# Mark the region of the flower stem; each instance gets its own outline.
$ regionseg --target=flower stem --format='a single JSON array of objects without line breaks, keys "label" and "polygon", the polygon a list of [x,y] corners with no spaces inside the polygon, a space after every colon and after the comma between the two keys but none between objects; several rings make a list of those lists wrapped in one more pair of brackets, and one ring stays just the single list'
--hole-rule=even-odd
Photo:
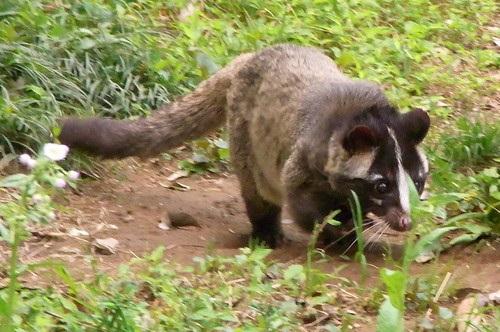
[{"label": "flower stem", "polygon": [[14,233],[13,236],[13,241],[10,246],[11,252],[9,263],[9,280],[7,301],[6,310],[6,314],[4,318],[5,322],[0,325],[0,332],[11,332],[15,330],[14,322],[13,318],[17,304],[18,277],[17,273],[18,259],[18,251],[21,238],[17,228],[15,224],[14,224],[10,231]]}]

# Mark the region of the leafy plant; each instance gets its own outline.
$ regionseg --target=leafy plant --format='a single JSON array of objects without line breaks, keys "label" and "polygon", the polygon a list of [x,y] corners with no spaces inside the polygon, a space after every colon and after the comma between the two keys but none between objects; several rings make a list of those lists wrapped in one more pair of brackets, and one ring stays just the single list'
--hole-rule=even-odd
[{"label": "leafy plant", "polygon": [[480,165],[497,157],[500,156],[500,123],[487,124],[480,122],[471,122],[464,118],[461,118],[456,121],[456,134],[447,136],[443,135],[441,145],[443,149],[441,156],[454,166],[454,169],[465,166],[470,167],[476,165]]},{"label": "leafy plant", "polygon": [[361,210],[361,206],[357,194],[353,191],[351,191],[352,198],[349,202],[351,208],[356,235],[357,243],[357,251],[355,257],[359,262],[361,267],[362,281],[364,282],[367,276],[367,262],[366,257],[364,253],[365,247],[363,232],[363,216]]},{"label": "leafy plant", "polygon": [[63,188],[68,183],[73,186],[72,182],[78,178],[78,173],[74,171],[67,172],[53,162],[65,159],[68,149],[65,145],[45,144],[42,155],[37,159],[33,159],[27,154],[21,155],[20,161],[32,170],[30,174],[14,174],[0,180],[0,187],[14,189],[12,201],[0,204],[0,239],[6,242],[10,249],[10,258],[8,264],[8,272],[9,282],[6,297],[0,297],[0,323],[1,331],[15,331],[18,314],[17,309],[19,305],[18,292],[20,286],[18,280],[20,275],[30,267],[24,266],[19,261],[19,249],[23,241],[28,235],[28,225],[33,222],[44,223],[51,221],[56,217],[50,197],[51,191],[55,188]]}]

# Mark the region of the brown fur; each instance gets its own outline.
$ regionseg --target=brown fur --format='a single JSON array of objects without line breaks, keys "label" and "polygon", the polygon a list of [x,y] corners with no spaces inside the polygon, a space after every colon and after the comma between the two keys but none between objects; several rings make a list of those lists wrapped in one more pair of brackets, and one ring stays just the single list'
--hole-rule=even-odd
[{"label": "brown fur", "polygon": [[289,45],[277,45],[252,54],[244,54],[200,85],[196,90],[159,110],[150,117],[135,121],[124,121],[101,119],[65,120],[60,138],[63,143],[107,157],[148,156],[173,148],[188,140],[196,138],[221,125],[227,114],[230,140],[230,148],[233,166],[240,181],[242,193],[253,228],[253,235],[273,246],[281,240],[280,214],[282,205],[288,200],[293,215],[297,222],[307,229],[311,230],[314,222],[323,218],[332,208],[345,207],[346,193],[332,187],[328,173],[348,173],[350,154],[341,147],[341,139],[353,118],[370,108],[388,108],[389,104],[377,85],[361,81],[353,81],[341,73],[331,59],[316,49]]}]

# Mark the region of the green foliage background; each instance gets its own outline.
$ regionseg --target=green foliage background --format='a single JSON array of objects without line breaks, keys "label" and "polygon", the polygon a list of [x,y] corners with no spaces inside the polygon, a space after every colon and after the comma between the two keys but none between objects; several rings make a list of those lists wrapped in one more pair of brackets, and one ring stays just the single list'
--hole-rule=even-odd
[{"label": "green foliage background", "polygon": [[486,73],[499,66],[499,54],[488,46],[494,32],[487,27],[496,8],[494,1],[428,1],[422,0],[400,1],[393,0],[365,1],[298,0],[288,1],[211,1],[195,2],[191,11],[189,1],[121,0],[48,1],[44,0],[4,0],[0,5],[0,83],[2,87],[0,103],[0,124],[1,142],[6,151],[15,150],[16,146],[35,147],[51,138],[58,118],[65,114],[91,115],[96,114],[125,118],[144,115],[177,95],[190,91],[217,65],[222,66],[237,54],[277,43],[288,42],[317,46],[324,50],[350,75],[383,83],[393,101],[403,108],[422,106],[441,117],[459,111],[470,111],[483,96],[492,94],[500,86]]}]

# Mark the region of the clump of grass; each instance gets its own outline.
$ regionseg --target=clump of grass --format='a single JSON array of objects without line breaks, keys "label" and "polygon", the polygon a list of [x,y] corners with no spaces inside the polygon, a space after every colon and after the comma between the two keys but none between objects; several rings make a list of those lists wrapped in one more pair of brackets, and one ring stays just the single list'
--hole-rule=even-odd
[{"label": "clump of grass", "polygon": [[[468,233],[450,241],[451,244],[465,243],[474,241],[484,236],[492,234],[498,234],[500,217],[500,178],[498,165],[500,154],[500,123],[471,122],[464,118],[459,118],[456,129],[440,133],[435,150],[430,151],[431,167],[431,188],[433,193],[424,204],[421,218],[437,221],[444,226],[452,226],[461,227]],[[435,227],[432,223],[431,228]]]},{"label": "clump of grass", "polygon": [[[473,101],[495,90],[495,82],[482,74],[498,64],[498,55],[483,48],[491,40],[489,31],[481,28],[496,10],[494,1],[470,1],[450,0],[434,4],[430,2],[384,0],[372,2],[319,2],[312,6],[306,1],[289,2],[256,0],[251,2],[209,1],[195,4],[192,13],[180,21],[177,16],[191,3],[187,0],[166,3],[152,0],[138,1],[62,1],[55,4],[49,1],[8,0],[1,3],[0,40],[3,46],[0,55],[0,84],[4,87],[0,104],[2,143],[11,149],[36,146],[57,134],[56,120],[64,114],[92,115],[99,114],[122,118],[143,116],[178,94],[187,92],[215,68],[226,63],[237,54],[281,42],[291,42],[321,47],[347,72],[357,77],[370,79],[387,85],[390,97],[401,107],[424,106],[439,115],[450,114],[451,106]],[[456,76],[456,61],[469,64]],[[452,95],[447,91],[462,91]]]},{"label": "clump of grass", "polygon": [[367,277],[367,262],[366,257],[364,252],[365,248],[365,242],[363,228],[364,220],[359,199],[357,194],[351,190],[351,198],[349,202],[351,210],[356,235],[357,245],[357,250],[355,256],[356,260],[360,263],[362,279],[361,279],[363,284]]},{"label": "clump of grass", "polygon": [[500,123],[496,122],[488,124],[480,122],[471,122],[465,118],[460,118],[456,123],[456,132],[447,134],[443,133],[439,144],[443,147],[441,155],[445,160],[453,165],[455,169],[462,167],[472,167],[478,165],[483,165],[495,158],[500,157]]},{"label": "clump of grass", "polygon": [[99,114],[118,117],[140,116],[168,101],[171,94],[180,92],[177,82],[167,79],[177,66],[171,63],[172,50],[168,51],[169,34],[159,34],[154,22],[148,18],[147,11],[155,11],[153,3],[135,4],[120,1],[109,3],[99,1],[65,2],[53,3],[46,1],[10,0],[1,3],[0,12],[4,13],[0,22],[0,83],[2,90],[0,101],[0,121],[2,136],[2,143],[14,150],[24,147],[33,148],[55,136],[57,127],[56,120],[67,114],[88,115]]},{"label": "clump of grass", "polygon": [[44,146],[43,153],[37,159],[33,159],[29,154],[20,155],[20,162],[32,171],[28,174],[14,174],[0,179],[0,188],[8,188],[13,190],[13,199],[4,203],[0,203],[0,241],[5,242],[9,249],[9,258],[5,268],[5,274],[9,277],[8,285],[0,294],[0,331],[11,332],[16,331],[16,322],[19,318],[18,311],[20,306],[18,293],[20,288],[20,275],[33,267],[29,264],[22,264],[19,258],[19,249],[29,234],[28,228],[31,223],[46,223],[55,219],[55,208],[50,196],[56,188],[64,188],[68,184],[75,186],[72,182],[79,177],[79,173],[75,171],[67,172],[53,162],[64,159],[68,151],[66,146],[54,144],[48,144]]}]

